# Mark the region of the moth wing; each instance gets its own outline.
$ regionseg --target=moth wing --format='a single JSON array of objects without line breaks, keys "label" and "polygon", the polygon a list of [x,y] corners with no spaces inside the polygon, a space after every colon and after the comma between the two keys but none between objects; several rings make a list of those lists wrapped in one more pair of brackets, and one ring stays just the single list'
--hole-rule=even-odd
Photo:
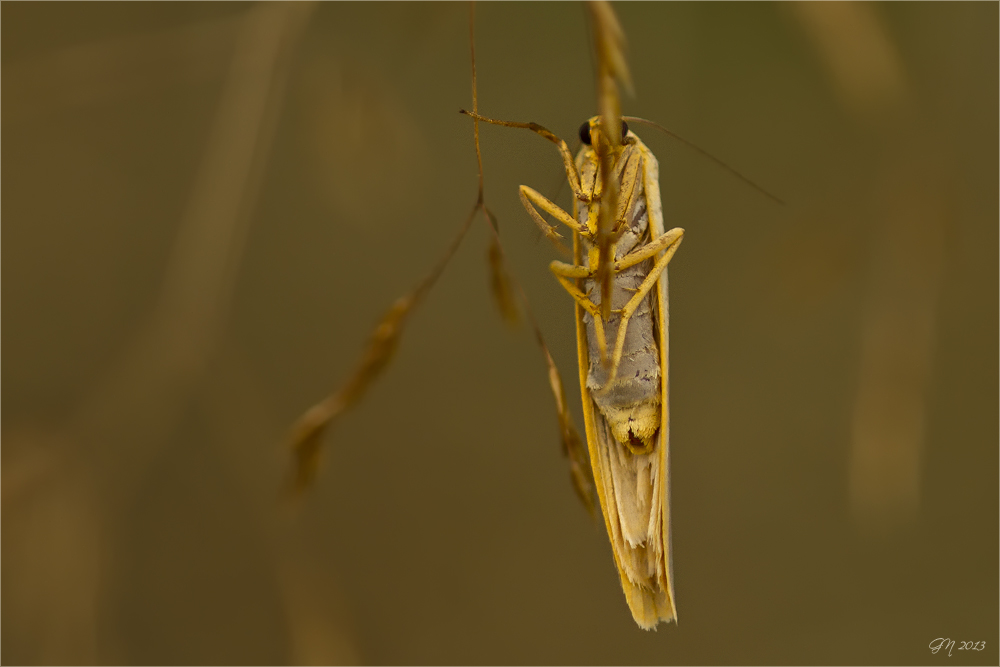
[{"label": "moth wing", "polygon": [[[658,451],[659,478],[663,482],[659,498],[662,503],[660,515],[661,525],[660,535],[665,564],[665,590],[669,599],[671,617],[676,622],[677,618],[673,580],[670,504],[669,425],[669,317],[668,270],[664,269],[658,280],[657,289],[659,300],[658,316],[659,346],[661,357],[661,441]],[[652,239],[664,235],[665,231],[659,185],[658,160],[640,140],[638,144],[643,158],[643,179]]]}]

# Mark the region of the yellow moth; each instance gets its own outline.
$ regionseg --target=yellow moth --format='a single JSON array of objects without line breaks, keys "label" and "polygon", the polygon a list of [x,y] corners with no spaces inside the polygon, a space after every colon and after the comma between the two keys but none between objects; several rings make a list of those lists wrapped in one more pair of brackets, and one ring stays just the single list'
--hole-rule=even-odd
[{"label": "yellow moth", "polygon": [[[579,130],[584,145],[573,162],[565,142],[536,124],[493,120],[471,113],[478,120],[511,127],[529,128],[557,144],[562,154],[574,200],[573,216],[527,185],[519,187],[523,205],[545,234],[556,242],[561,235],[542,216],[539,209],[570,229],[573,234],[573,264],[552,261],[550,269],[574,300],[580,382],[590,463],[598,497],[626,598],[637,624],[651,630],[661,621],[677,620],[672,573],[669,504],[669,430],[668,335],[669,315],[666,268],[684,236],[680,227],[665,232],[659,189],[657,160],[639,138],[622,122],[620,141],[608,141],[599,116],[589,119]],[[610,306],[601,303],[599,228],[603,196],[609,191],[601,173],[609,173],[619,188],[610,231]],[[610,154],[610,171],[602,171],[601,159]]]},{"label": "yellow moth", "polygon": [[[593,287],[598,258],[593,242],[601,186],[597,151],[586,144],[576,159],[583,195],[590,195],[590,203],[575,198],[575,218],[581,227],[574,231],[574,267],[554,261],[551,268],[575,300],[579,370],[587,441],[596,488],[626,598],[637,624],[649,630],[662,621],[677,620],[672,571],[669,504],[669,430],[668,335],[669,315],[666,267],[684,236],[679,227],[665,233],[658,181],[658,163],[647,147],[624,125],[626,134],[613,171],[620,185],[619,213],[616,217],[611,314],[605,321],[594,299],[600,292]],[[599,136],[596,117],[581,127],[581,135]],[[614,341],[609,360],[602,362],[606,341]],[[575,278],[576,284],[563,282]]]}]

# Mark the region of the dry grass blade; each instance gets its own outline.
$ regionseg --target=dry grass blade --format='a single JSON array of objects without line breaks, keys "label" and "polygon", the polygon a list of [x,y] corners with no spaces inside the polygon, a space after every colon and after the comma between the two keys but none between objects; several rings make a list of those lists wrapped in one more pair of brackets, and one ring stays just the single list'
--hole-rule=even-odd
[{"label": "dry grass blade", "polygon": [[[500,245],[496,220],[491,211],[485,206],[484,191],[484,180],[479,139],[479,124],[477,119],[474,123],[474,140],[477,158],[478,178],[478,195],[475,209],[482,210],[488,221],[493,232],[488,254],[488,261],[490,269],[490,277],[491,291],[503,318],[509,325],[516,325],[520,318],[516,302],[512,296],[511,279],[504,262],[502,249]],[[474,29],[475,25],[475,7],[473,3],[470,7],[470,41],[472,76],[473,111],[478,113],[477,74],[476,67]]]},{"label": "dry grass blade", "polygon": [[548,368],[548,379],[556,403],[564,454],[569,458],[571,479],[576,492],[592,518],[596,518],[595,485],[587,448],[573,424],[568,409],[561,377],[548,349],[539,335],[538,341],[542,348]]},{"label": "dry grass blade", "polygon": [[[948,252],[947,233],[954,221],[947,168],[935,159],[939,139],[934,128],[925,127],[912,87],[914,80],[878,6],[860,3],[789,6],[814,44],[844,108],[861,125],[878,129],[876,147],[881,157],[878,177],[872,180],[872,196],[879,202],[878,215],[869,231],[872,263],[861,331],[857,387],[852,408],[848,488],[854,520],[866,531],[882,532],[917,522],[927,498],[924,484],[928,474],[927,450],[934,368],[937,362],[943,272]],[[921,136],[920,150],[913,150],[913,136]]]},{"label": "dry grass blade", "polygon": [[[549,384],[556,406],[563,452],[570,462],[570,473],[574,489],[592,518],[596,517],[595,486],[588,450],[574,426],[568,407],[561,375],[544,340],[539,326],[524,292],[518,283],[510,276],[510,286],[515,288],[534,333],[536,340],[545,358]],[[493,228],[494,237],[491,252],[495,249],[497,256],[497,264],[502,269],[506,266],[503,251],[494,223]],[[494,220],[492,215],[484,205],[483,210],[492,223]]]},{"label": "dry grass blade", "polygon": [[292,491],[300,492],[309,486],[314,479],[319,466],[322,437],[333,420],[362,397],[369,384],[384,370],[397,346],[406,318],[429,286],[426,281],[409,294],[397,300],[385,315],[372,334],[362,361],[344,387],[307,411],[292,429],[291,446],[295,459],[294,477],[292,481]]},{"label": "dry grass blade", "polygon": [[[315,6],[304,4],[256,4],[236,19],[233,50],[208,139],[189,198],[178,225],[153,309],[98,382],[87,392],[70,421],[75,437],[92,443],[108,470],[128,471],[112,475],[122,483],[112,491],[130,499],[143,475],[142,471],[152,465],[193,392],[197,393],[228,323],[247,238],[285,100],[286,85],[298,42]],[[135,52],[125,51],[114,62],[123,62]],[[192,27],[187,38],[203,33]],[[218,40],[226,33],[215,33]]]},{"label": "dry grass blade", "polygon": [[493,238],[490,244],[488,254],[490,273],[491,292],[505,322],[511,325],[516,325],[520,319],[520,313],[512,291],[511,278],[503,261],[503,257],[498,239]]},{"label": "dry grass blade", "polygon": [[587,8],[595,30],[595,45],[598,57],[598,67],[605,70],[631,94],[633,94],[633,88],[625,54],[625,34],[610,3],[602,0],[587,2]]},{"label": "dry grass blade", "polygon": [[601,287],[601,308],[604,319],[610,317],[613,276],[612,272],[614,237],[619,195],[619,185],[613,171],[622,140],[622,127],[619,82],[631,92],[631,81],[624,53],[625,41],[624,33],[609,2],[587,2],[588,13],[591,19],[596,57],[596,73],[598,104],[602,133],[599,141],[595,136],[594,146],[600,158],[600,171],[603,190],[600,203],[596,241],[599,251],[599,263],[596,279]]},{"label": "dry grass blade", "polygon": [[505,297],[510,300],[510,306],[517,315],[516,305],[511,298],[511,293],[515,289],[532,328],[537,342],[545,358],[549,383],[556,406],[563,452],[569,458],[571,478],[575,491],[592,518],[596,517],[595,486],[588,450],[574,426],[568,408],[561,376],[548,348],[524,291],[514,278],[507,273],[505,259],[492,212],[482,204],[481,208],[490,222],[493,235],[490,251],[491,264],[495,262],[497,270],[505,276],[504,289],[508,290]]},{"label": "dry grass blade", "polygon": [[294,456],[294,467],[290,484],[290,491],[297,496],[312,483],[318,470],[323,436],[335,418],[359,401],[370,384],[387,366],[396,348],[408,316],[434,284],[462,242],[480,207],[478,203],[466,219],[452,243],[433,269],[414,290],[398,299],[385,314],[371,335],[367,348],[360,364],[342,388],[308,410],[293,427],[289,442]]}]

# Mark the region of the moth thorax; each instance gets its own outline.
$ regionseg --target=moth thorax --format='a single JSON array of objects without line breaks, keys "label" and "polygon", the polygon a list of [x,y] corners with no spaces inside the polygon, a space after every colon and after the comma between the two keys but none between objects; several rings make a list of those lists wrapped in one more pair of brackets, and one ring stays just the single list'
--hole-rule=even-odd
[{"label": "moth thorax", "polygon": [[659,402],[640,402],[627,407],[617,408],[606,408],[602,410],[605,414],[613,435],[618,442],[624,445],[634,454],[644,454],[652,450],[655,445],[655,439],[660,426],[661,415]]}]

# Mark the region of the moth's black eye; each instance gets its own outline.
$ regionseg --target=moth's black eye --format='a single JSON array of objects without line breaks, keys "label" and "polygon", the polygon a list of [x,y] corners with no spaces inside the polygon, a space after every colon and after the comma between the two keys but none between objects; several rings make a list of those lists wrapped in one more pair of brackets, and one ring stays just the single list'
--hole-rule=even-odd
[{"label": "moth's black eye", "polygon": [[579,136],[582,143],[586,145],[591,145],[590,123],[587,121],[582,124],[579,129]]},{"label": "moth's black eye", "polygon": [[629,130],[627,123],[623,120],[621,124],[622,134],[622,138],[621,136],[622,143],[625,143]]}]

